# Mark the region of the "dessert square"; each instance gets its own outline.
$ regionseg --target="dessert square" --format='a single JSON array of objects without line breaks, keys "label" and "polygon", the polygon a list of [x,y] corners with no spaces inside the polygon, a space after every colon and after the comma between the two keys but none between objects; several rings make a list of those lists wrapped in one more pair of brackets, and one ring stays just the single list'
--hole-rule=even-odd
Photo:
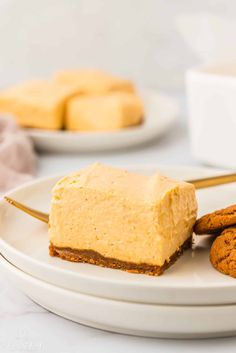
[{"label": "dessert square", "polygon": [[190,246],[193,226],[196,219],[197,205],[194,186],[188,183],[176,181],[158,174],[147,176],[105,166],[99,164],[95,164],[60,180],[54,187],[49,222],[50,252],[51,256],[58,256],[64,259],[77,262],[85,262],[101,266],[125,270],[131,272],[153,275],[159,275],[175,261],[185,247]]},{"label": "dessert square", "polygon": [[101,71],[95,70],[84,70],[66,70],[59,72],[55,75],[55,81],[75,86],[80,93],[87,94],[102,94],[113,91],[121,91],[134,92],[135,90],[133,85],[131,81],[113,76],[113,75]]},{"label": "dessert square", "polygon": [[139,124],[141,123],[144,115],[143,105],[139,97],[131,93],[113,93],[108,95],[92,96],[78,96],[73,98],[68,102],[67,106],[65,122],[66,129],[77,131],[108,131],[115,130]]},{"label": "dessert square", "polygon": [[59,84],[54,81],[44,80],[36,80],[18,85],[0,92],[0,113],[7,113],[13,115],[17,121],[21,126],[48,129],[59,129],[63,127],[63,123],[65,108],[65,104],[68,98],[69,98],[75,94],[75,89],[70,86]]}]

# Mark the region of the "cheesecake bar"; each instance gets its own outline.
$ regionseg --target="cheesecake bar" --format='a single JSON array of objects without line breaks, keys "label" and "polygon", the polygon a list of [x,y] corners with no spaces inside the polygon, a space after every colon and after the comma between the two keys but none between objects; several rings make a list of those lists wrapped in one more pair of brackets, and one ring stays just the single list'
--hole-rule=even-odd
[{"label": "cheesecake bar", "polygon": [[98,164],[94,164],[62,179],[54,186],[49,220],[50,255],[59,257],[66,260],[78,262],[84,262],[101,266],[124,270],[131,272],[153,275],[159,275],[174,262],[184,249],[190,246],[193,226],[196,219],[197,206],[194,185],[184,182],[180,182],[158,174],[147,176],[105,166]]},{"label": "cheesecake bar", "polygon": [[83,131],[108,131],[115,130],[131,126],[141,124],[144,114],[143,104],[138,96],[132,93],[122,93],[113,93],[105,95],[98,95],[92,96],[83,95],[72,98],[67,105],[65,121],[66,130]]},{"label": "cheesecake bar", "polygon": [[113,91],[121,91],[134,92],[135,90],[132,82],[128,80],[116,77],[110,74],[96,70],[82,69],[80,70],[66,70],[59,72],[55,75],[55,80],[58,82],[70,85],[75,86],[78,91],[83,94],[102,94]]},{"label": "cheesecake bar", "polygon": [[21,126],[48,129],[57,129],[62,128],[64,121],[65,104],[67,100],[75,94],[76,90],[70,86],[57,83],[55,81],[43,80],[33,80],[2,91],[0,91],[0,113],[7,113],[12,115]]}]

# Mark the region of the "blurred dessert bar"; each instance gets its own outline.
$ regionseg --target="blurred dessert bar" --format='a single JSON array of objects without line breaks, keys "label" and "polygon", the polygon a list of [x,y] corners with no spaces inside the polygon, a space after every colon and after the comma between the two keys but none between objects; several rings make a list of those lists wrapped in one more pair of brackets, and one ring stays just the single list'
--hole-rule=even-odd
[{"label": "blurred dessert bar", "polygon": [[101,71],[85,69],[84,70],[66,70],[56,73],[55,78],[56,82],[58,82],[70,85],[75,86],[78,91],[83,94],[103,94],[108,92],[117,91],[121,91],[134,92],[135,90],[134,86],[132,82],[128,80],[116,77],[112,75]]},{"label": "blurred dessert bar", "polygon": [[68,102],[66,112],[66,121],[65,125],[67,130],[88,131],[110,131],[140,124],[142,121],[144,113],[143,105],[139,97],[132,93],[112,93],[108,95],[96,95],[98,96],[87,95],[77,96],[73,98]]},{"label": "blurred dessert bar", "polygon": [[43,80],[37,80],[33,81],[30,81],[13,87],[0,92],[0,113],[8,113],[15,117],[20,126],[47,129],[59,129],[63,127],[63,123],[65,107],[65,104],[68,99],[75,94],[75,89],[70,86],[56,83],[55,81]]},{"label": "blurred dessert bar", "polygon": [[142,102],[137,96],[133,85],[130,81],[118,78],[103,72],[92,70],[69,70],[58,73],[54,79],[50,80],[35,80],[23,83],[7,89],[0,91],[0,113],[12,115],[21,126],[31,128],[58,130],[64,128],[76,131],[88,131],[92,130],[107,131],[119,129],[139,124],[141,123],[144,115]]}]

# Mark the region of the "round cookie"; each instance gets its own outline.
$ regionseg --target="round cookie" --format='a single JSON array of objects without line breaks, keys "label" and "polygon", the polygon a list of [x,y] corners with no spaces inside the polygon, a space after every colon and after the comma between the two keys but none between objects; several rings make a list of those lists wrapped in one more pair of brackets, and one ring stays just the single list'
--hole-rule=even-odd
[{"label": "round cookie", "polygon": [[228,228],[222,232],[222,234],[215,239],[211,247],[210,254],[210,260],[214,268],[219,271],[223,273],[232,277],[236,278],[236,228]]},{"label": "round cookie", "polygon": [[202,234],[210,234],[219,233],[226,228],[231,226],[236,225],[236,205],[233,205],[226,208],[219,210],[216,211],[212,213],[204,215],[204,216],[197,220],[194,226],[194,232],[199,235]]}]

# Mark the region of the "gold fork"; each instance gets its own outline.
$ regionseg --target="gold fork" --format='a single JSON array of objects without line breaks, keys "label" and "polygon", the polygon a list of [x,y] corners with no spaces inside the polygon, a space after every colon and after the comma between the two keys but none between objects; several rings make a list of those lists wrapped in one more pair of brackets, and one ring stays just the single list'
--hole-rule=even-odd
[{"label": "gold fork", "polygon": [[[229,174],[217,176],[198,179],[190,180],[188,180],[188,182],[193,184],[194,185],[196,189],[201,189],[220,185],[229,183],[236,182],[236,173],[231,173],[233,174]],[[19,202],[9,197],[5,196],[5,200],[9,203],[22,211],[39,220],[43,222],[48,223],[49,221],[49,215],[45,213],[39,211],[22,204]]]},{"label": "gold fork", "polygon": [[4,199],[9,203],[22,211],[39,220],[43,222],[48,223],[49,221],[49,215],[47,214],[34,209],[22,204],[15,200],[9,197],[5,196]]}]

